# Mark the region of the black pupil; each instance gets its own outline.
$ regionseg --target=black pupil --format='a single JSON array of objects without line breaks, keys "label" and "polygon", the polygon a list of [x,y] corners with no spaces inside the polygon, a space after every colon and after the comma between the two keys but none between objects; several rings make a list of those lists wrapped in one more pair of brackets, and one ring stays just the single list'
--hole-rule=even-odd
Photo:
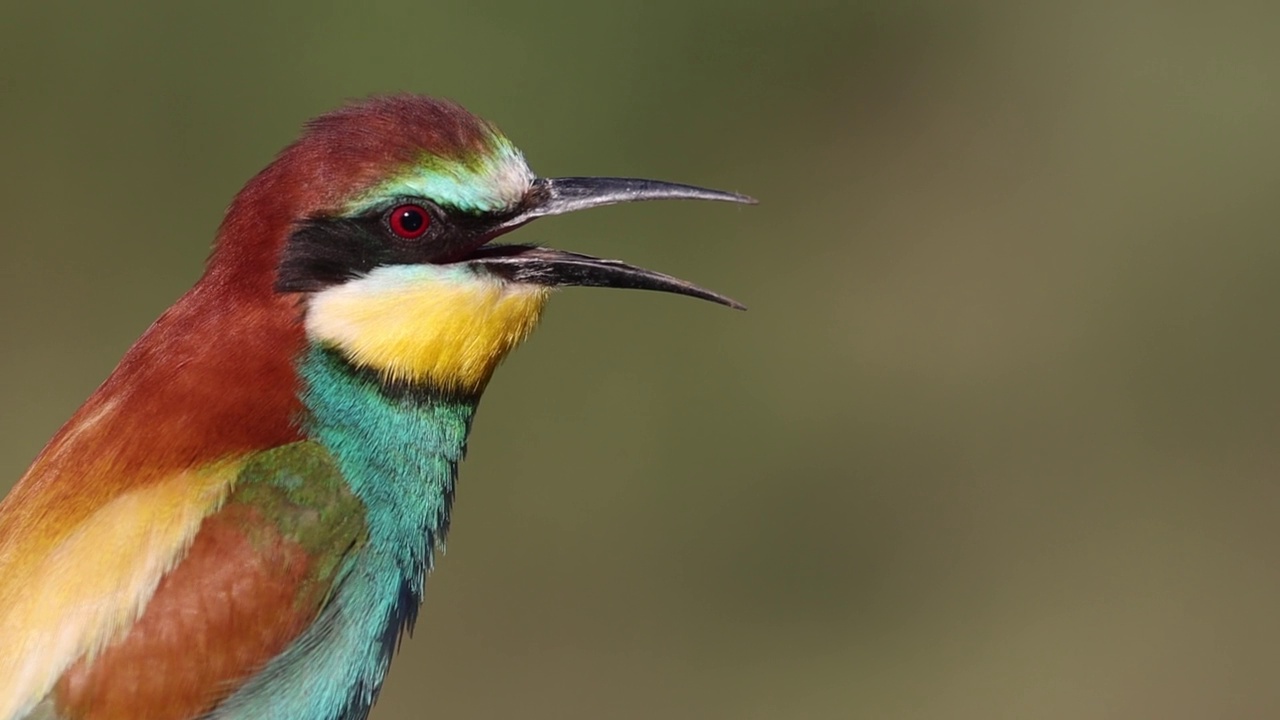
[{"label": "black pupil", "polygon": [[425,223],[425,219],[423,215],[420,211],[413,209],[405,209],[400,212],[398,218],[400,226],[405,232],[414,233],[422,229]]}]

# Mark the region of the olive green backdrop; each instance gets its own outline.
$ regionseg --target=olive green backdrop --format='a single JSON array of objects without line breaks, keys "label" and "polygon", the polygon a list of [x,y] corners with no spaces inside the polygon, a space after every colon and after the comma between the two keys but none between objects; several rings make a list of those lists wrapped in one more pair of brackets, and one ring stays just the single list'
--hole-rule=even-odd
[{"label": "olive green backdrop", "polygon": [[540,173],[646,175],[749,192],[761,205],[648,204],[544,221],[519,232],[520,239],[628,259],[702,282],[751,306],[745,314],[682,298],[585,289],[561,293],[538,334],[499,373],[482,407],[462,475],[454,526],[416,633],[396,661],[374,718],[1180,718],[1280,716],[1280,340],[1276,320],[1280,272],[1280,10],[1272,3],[1175,3],[723,2],[658,0],[608,3],[12,3],[0,10],[0,331],[0,489],[9,485],[148,323],[194,280],[228,199],[310,116],[371,91],[410,90],[449,96],[499,123]]}]

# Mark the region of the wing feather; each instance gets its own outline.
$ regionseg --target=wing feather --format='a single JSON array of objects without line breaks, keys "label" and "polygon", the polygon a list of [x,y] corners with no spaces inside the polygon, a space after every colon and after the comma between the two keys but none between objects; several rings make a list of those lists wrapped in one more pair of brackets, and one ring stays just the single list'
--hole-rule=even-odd
[{"label": "wing feather", "polygon": [[[40,613],[42,631],[24,633],[20,649],[7,652],[17,668],[37,668],[19,689],[27,700],[12,717],[21,717],[37,703],[39,711],[62,720],[179,720],[203,715],[232,693],[296,639],[314,621],[329,598],[337,572],[346,558],[365,540],[363,505],[351,494],[327,451],[313,442],[300,442],[251,455],[217,474],[232,477],[234,484],[196,523],[178,561],[169,563],[123,626],[99,648],[86,641],[100,626],[83,619],[78,630],[68,631],[66,620],[97,601],[86,601],[85,586],[64,586],[54,593],[56,607]],[[113,569],[102,578],[133,577],[155,552],[155,536],[139,532],[145,546],[120,541],[145,518],[151,521],[182,506],[178,499],[149,496],[144,513],[132,506],[124,513],[108,513],[101,518],[102,532],[76,533],[82,540],[75,556],[53,566],[65,569],[106,561]],[[89,542],[109,528],[116,528],[110,553],[103,544],[91,559]],[[33,603],[3,608],[11,618],[33,617]],[[102,607],[124,617],[118,603]]]},{"label": "wing feather", "polygon": [[0,559],[0,718],[20,717],[47,694],[62,673],[80,657],[92,655],[121,636],[134,624],[164,575],[182,558],[206,516],[218,509],[236,476],[236,463],[227,462],[198,471],[175,474],[171,478],[120,495],[65,532],[28,535],[8,545]]}]

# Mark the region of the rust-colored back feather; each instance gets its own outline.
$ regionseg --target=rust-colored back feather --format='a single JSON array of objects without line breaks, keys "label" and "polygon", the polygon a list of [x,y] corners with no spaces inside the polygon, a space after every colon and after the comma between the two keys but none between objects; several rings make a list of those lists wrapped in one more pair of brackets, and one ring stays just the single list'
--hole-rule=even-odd
[{"label": "rust-colored back feather", "polygon": [[241,682],[278,653],[313,620],[323,597],[299,595],[310,569],[310,558],[301,546],[282,535],[251,506],[231,505],[205,521],[184,561],[163,578],[144,613],[122,641],[107,648],[90,663],[82,660],[65,673],[56,690],[58,714],[69,720],[179,720],[199,716],[230,694]]},{"label": "rust-colored back feather", "polygon": [[282,296],[269,303],[250,303],[218,293],[217,288],[201,283],[161,317],[126,355],[114,373],[58,432],[19,483],[0,504],[0,571],[9,555],[33,535],[65,532],[114,498],[182,471],[300,439],[297,423],[301,412],[294,361],[304,344],[296,300]]}]

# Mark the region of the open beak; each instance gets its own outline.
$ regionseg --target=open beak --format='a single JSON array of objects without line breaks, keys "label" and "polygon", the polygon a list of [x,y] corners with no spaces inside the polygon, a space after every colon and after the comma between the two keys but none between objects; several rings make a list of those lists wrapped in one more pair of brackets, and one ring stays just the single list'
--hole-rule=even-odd
[{"label": "open beak", "polygon": [[[737,309],[746,309],[743,305],[727,297],[674,277],[614,260],[547,248],[522,245],[488,245],[471,251],[467,261],[484,265],[496,273],[513,281],[553,286],[582,286],[627,288],[662,291],[704,299]],[[514,229],[537,218],[619,203],[669,199],[690,199],[755,204],[756,200],[744,195],[680,184],[643,179],[619,178],[571,177],[536,180],[520,210],[502,223],[491,237]]]}]

